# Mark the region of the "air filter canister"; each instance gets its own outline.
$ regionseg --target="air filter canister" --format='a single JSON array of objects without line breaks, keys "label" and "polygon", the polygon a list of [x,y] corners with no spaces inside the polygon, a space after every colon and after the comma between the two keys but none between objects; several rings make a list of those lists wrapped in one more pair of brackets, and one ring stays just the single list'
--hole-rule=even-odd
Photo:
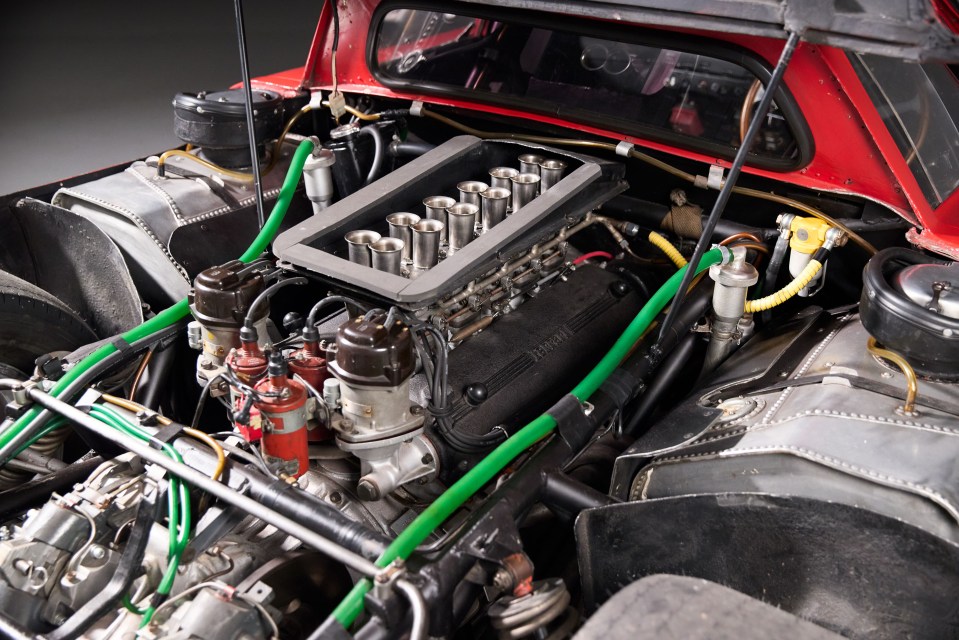
[{"label": "air filter canister", "polygon": [[[245,116],[245,101],[243,89],[239,88],[222,91],[177,94],[173,101],[174,111],[174,133],[182,141],[201,148],[201,155],[212,162],[227,168],[249,167],[252,163],[250,158],[248,133]],[[263,159],[267,141],[278,137],[282,130],[284,109],[282,97],[274,92],[257,90],[252,93],[254,112],[254,126],[258,153]]]},{"label": "air filter canister", "polygon": [[[937,260],[916,251],[900,248],[891,248],[881,251],[871,258],[864,269],[862,297],[860,303],[861,322],[867,330],[881,345],[901,354],[921,376],[943,380],[959,380],[959,319],[953,316],[956,304],[951,291],[959,286],[959,278],[952,278],[959,273],[949,262]],[[924,265],[924,269],[915,269],[920,265]]]}]

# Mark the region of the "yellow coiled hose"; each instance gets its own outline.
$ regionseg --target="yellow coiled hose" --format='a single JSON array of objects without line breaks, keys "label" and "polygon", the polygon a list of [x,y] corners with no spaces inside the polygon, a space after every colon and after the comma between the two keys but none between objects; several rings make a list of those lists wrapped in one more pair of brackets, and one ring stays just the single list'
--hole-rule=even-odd
[{"label": "yellow coiled hose", "polygon": [[764,311],[780,305],[794,296],[806,286],[810,283],[822,267],[822,263],[812,258],[810,261],[795,279],[782,289],[774,293],[759,299],[747,301],[745,307],[745,313],[754,313]]},{"label": "yellow coiled hose", "polygon": [[648,241],[662,251],[679,270],[687,265],[687,261],[682,255],[678,249],[663,236],[654,231],[649,233]]}]

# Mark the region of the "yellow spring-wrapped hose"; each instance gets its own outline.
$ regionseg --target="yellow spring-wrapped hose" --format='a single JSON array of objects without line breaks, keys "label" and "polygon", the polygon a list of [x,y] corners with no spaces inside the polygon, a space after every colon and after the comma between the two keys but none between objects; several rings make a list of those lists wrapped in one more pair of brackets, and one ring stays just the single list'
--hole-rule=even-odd
[{"label": "yellow spring-wrapped hose", "polygon": [[822,268],[822,263],[812,258],[810,261],[795,279],[784,288],[774,293],[759,299],[747,301],[745,308],[745,313],[754,313],[764,311],[780,305],[794,296],[811,282],[816,275]]},{"label": "yellow spring-wrapped hose", "polygon": [[661,250],[679,270],[687,265],[687,261],[682,255],[678,249],[663,236],[654,231],[649,233],[648,240],[652,244]]}]

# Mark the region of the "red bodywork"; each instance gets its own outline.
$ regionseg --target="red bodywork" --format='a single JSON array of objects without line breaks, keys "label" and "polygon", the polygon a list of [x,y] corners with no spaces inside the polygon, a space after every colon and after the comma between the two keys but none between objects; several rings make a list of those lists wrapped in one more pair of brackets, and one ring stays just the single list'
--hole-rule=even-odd
[{"label": "red bodywork", "polygon": [[[807,121],[815,142],[815,157],[805,166],[792,172],[776,172],[747,166],[745,172],[817,190],[860,196],[884,204],[918,226],[908,234],[911,242],[959,260],[959,193],[954,193],[935,210],[926,199],[843,50],[803,42],[794,54],[784,79]],[[365,52],[372,14],[377,0],[357,0],[339,4],[340,31],[337,63],[339,91],[409,100],[529,119],[619,141],[624,139],[638,146],[728,168],[728,161],[664,144],[551,117],[449,97],[396,91],[380,85],[367,67]],[[332,38],[332,23],[329,5],[325,2],[305,66],[257,79],[258,85],[284,91],[301,87],[330,90],[332,84],[328,59]],[[749,49],[774,66],[784,45],[782,40],[721,32],[688,31]]]}]

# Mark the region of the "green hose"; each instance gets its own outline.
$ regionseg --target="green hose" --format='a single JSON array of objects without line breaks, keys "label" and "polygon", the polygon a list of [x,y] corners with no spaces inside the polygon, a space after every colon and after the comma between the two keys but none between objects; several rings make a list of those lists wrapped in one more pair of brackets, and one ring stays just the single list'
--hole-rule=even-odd
[{"label": "green hose", "polygon": [[[297,148],[273,210],[253,242],[239,259],[244,262],[251,262],[263,253],[278,231],[294,195],[305,163],[315,147],[311,140],[303,140]],[[190,313],[188,299],[183,299],[159,313],[145,322],[122,334],[121,338],[129,344],[145,338],[181,320]],[[113,344],[104,344],[92,353],[78,362],[59,379],[50,394],[56,397],[75,380],[92,367],[117,350]],[[0,434],[0,447],[4,446],[33,421],[40,412],[39,408],[33,407]]]},{"label": "green hose", "polygon": [[[550,415],[542,414],[501,444],[445,492],[417,517],[388,547],[375,563],[384,568],[397,558],[407,559],[412,552],[449,517],[518,455],[548,435],[557,425]],[[688,267],[684,267],[675,273],[650,299],[605,356],[570,393],[581,401],[587,401],[621,363],[655,318],[674,296]],[[364,597],[373,585],[367,578],[357,583],[331,614],[344,628],[348,628],[363,610]],[[697,273],[723,260],[721,249],[713,249],[704,254],[697,268]]]},{"label": "green hose", "polygon": [[[170,476],[167,494],[168,498],[169,542],[168,565],[155,592],[160,596],[168,596],[173,587],[180,561],[188,544],[191,527],[191,501],[189,491],[185,484],[174,476]],[[166,455],[182,464],[183,460],[179,452],[168,442],[160,442],[109,407],[94,405],[89,413],[99,420],[125,434],[145,442],[152,442],[160,446]],[[139,626],[143,628],[149,624],[157,608],[152,602],[145,610]]]}]

